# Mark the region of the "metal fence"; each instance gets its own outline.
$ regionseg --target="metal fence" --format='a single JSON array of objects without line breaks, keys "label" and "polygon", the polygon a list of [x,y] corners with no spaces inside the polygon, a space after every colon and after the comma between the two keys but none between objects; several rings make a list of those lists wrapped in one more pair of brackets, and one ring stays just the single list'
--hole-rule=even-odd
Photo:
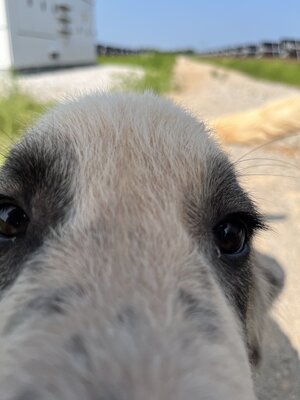
[{"label": "metal fence", "polygon": [[278,58],[291,58],[295,59],[300,60],[300,40],[290,39],[284,39],[278,42],[262,42],[258,44],[249,44],[229,47],[207,52],[201,52],[201,55],[206,56],[222,56],[247,58],[250,57],[263,58],[261,57]]}]

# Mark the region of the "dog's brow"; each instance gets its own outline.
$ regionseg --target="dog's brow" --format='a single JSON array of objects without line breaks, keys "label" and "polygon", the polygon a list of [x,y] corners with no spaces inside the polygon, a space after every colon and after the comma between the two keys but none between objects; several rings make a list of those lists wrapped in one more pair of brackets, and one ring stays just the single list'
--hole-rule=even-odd
[{"label": "dog's brow", "polygon": [[74,156],[72,146],[67,146],[62,139],[60,146],[58,138],[54,137],[47,142],[36,135],[38,137],[32,137],[26,138],[20,143],[14,147],[8,156],[0,172],[0,191],[3,195],[12,197],[24,194],[29,200],[35,191],[41,189],[49,194],[61,191],[68,192],[74,169],[71,165],[74,164]]},{"label": "dog's brow", "polygon": [[[238,214],[245,219],[245,221],[253,231],[257,228],[263,228],[264,224],[263,219],[250,197],[241,187],[238,182],[235,171],[231,163],[225,158],[222,153],[216,157],[208,160],[207,170],[205,179],[199,183],[199,197],[197,193],[193,193],[193,199],[189,208],[192,217],[196,220],[199,213],[205,213],[209,215],[214,222],[218,222],[230,215],[234,214]],[[188,199],[191,193],[187,193]]]}]

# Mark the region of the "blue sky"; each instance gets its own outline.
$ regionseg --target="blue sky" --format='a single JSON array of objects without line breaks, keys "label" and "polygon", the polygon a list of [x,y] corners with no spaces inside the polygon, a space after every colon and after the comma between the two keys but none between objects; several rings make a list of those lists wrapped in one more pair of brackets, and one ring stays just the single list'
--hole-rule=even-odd
[{"label": "blue sky", "polygon": [[227,45],[242,43],[255,42],[263,40],[274,40],[284,37],[295,37],[300,39],[300,0],[197,0],[96,0],[95,14],[96,22],[97,40],[108,44],[132,47],[156,47],[161,49],[192,48],[199,50],[211,49]]}]

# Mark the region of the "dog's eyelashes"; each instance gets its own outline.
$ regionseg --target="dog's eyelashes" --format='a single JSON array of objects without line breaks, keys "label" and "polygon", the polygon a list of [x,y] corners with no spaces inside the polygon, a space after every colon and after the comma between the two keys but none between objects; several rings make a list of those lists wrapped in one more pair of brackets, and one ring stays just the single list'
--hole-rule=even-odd
[{"label": "dog's eyelashes", "polygon": [[237,255],[243,253],[247,242],[247,229],[245,225],[241,220],[229,218],[216,226],[214,230],[214,239],[218,250],[218,254],[221,256],[222,254],[227,255]]},{"label": "dog's eyelashes", "polygon": [[29,221],[29,219],[26,213],[20,207],[15,205],[12,203],[2,203],[0,206],[0,241],[12,240],[21,235],[25,234]]}]

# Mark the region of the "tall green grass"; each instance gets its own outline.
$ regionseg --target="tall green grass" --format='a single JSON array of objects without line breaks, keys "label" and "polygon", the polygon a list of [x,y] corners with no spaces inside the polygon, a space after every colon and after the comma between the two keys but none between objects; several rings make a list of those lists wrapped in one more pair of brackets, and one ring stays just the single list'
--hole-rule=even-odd
[{"label": "tall green grass", "polygon": [[194,59],[201,61],[207,62],[215,65],[239,71],[255,78],[278,82],[296,86],[300,86],[300,63],[295,61],[280,59],[245,59],[221,57],[197,57]]},{"label": "tall green grass", "polygon": [[17,88],[13,88],[7,93],[5,97],[0,97],[0,163],[1,163],[5,154],[12,143],[21,135],[22,131],[32,123],[47,107],[28,96],[20,92]]},{"label": "tall green grass", "polygon": [[156,93],[161,94],[169,91],[172,87],[172,75],[173,69],[176,59],[176,55],[167,53],[144,53],[146,54],[130,55],[106,56],[101,56],[97,59],[99,64],[104,64],[134,66],[143,68],[144,72],[143,78],[139,79],[126,79],[122,88],[140,91],[150,90]]}]

